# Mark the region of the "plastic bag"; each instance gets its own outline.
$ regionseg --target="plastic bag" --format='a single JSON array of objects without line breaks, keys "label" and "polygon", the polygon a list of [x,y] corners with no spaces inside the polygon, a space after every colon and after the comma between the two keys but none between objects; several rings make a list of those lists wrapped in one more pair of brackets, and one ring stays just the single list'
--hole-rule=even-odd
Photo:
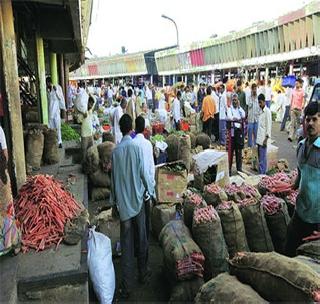
[{"label": "plastic bag", "polygon": [[111,241],[108,237],[101,233],[95,231],[95,225],[94,227],[89,229],[89,235],[87,243],[88,247],[88,262],[89,272],[93,285],[96,294],[101,304],[112,303],[113,298],[115,289],[115,275],[114,268],[112,260],[112,254]]}]

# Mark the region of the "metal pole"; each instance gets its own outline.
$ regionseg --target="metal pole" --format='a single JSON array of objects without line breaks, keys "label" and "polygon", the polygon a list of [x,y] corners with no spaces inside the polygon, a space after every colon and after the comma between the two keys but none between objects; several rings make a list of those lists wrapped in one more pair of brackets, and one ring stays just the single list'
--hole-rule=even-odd
[{"label": "metal pole", "polygon": [[161,17],[169,20],[173,23],[176,29],[176,44],[179,49],[179,34],[177,25],[175,21],[171,18],[165,15],[162,15]]}]

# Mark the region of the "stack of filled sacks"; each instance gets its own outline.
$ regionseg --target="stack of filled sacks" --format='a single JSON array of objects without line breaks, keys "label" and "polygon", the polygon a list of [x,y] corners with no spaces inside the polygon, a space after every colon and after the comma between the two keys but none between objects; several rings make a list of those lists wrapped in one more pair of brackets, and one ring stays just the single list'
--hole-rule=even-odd
[{"label": "stack of filled sacks", "polygon": [[92,188],[91,191],[91,197],[92,201],[107,199],[110,195],[111,179],[111,160],[112,152],[115,146],[115,144],[111,142],[104,142],[104,143],[90,147],[87,151],[86,158],[83,165],[84,172],[88,174]]},{"label": "stack of filled sacks", "polygon": [[[203,283],[203,273],[204,269],[203,267],[205,259],[203,253],[193,239],[189,230],[182,220],[174,220],[166,224],[162,230],[159,237],[160,242],[164,255],[164,266],[165,272],[172,288],[171,298],[170,301],[192,301],[198,289]],[[187,290],[187,292],[182,292],[183,290]]]}]

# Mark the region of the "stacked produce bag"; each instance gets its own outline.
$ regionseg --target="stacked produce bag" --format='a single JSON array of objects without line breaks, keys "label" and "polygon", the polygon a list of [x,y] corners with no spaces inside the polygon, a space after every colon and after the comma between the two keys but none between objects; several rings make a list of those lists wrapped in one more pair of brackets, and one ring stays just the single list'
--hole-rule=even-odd
[{"label": "stacked produce bag", "polygon": [[86,158],[84,162],[83,167],[84,172],[88,174],[92,186],[91,191],[91,200],[96,201],[106,199],[110,196],[111,178],[111,160],[112,152],[115,146],[115,144],[111,142],[105,142],[98,145],[94,145],[87,150]]}]

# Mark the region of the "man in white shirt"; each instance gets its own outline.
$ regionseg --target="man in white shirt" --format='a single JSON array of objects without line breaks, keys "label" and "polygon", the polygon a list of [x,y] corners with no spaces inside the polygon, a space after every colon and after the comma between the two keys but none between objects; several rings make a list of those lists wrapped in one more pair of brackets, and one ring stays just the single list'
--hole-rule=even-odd
[{"label": "man in white shirt", "polygon": [[292,93],[292,88],[288,87],[287,86],[285,93],[285,97],[283,105],[284,110],[284,114],[281,125],[280,130],[280,131],[284,131],[285,129],[286,123],[290,116],[291,101]]},{"label": "man in white shirt", "polygon": [[57,131],[58,140],[59,148],[62,148],[61,125],[61,120],[60,111],[62,103],[63,101],[64,103],[64,98],[62,93],[57,86],[52,84],[52,82],[51,77],[47,77],[46,82],[47,86],[48,102],[48,114],[49,118],[48,123],[48,127],[51,129],[56,129]]},{"label": "man in white shirt", "polygon": [[258,97],[259,106],[261,110],[258,121],[258,125],[257,138],[256,142],[258,147],[259,171],[259,174],[266,174],[267,170],[267,147],[268,141],[271,137],[272,117],[270,109],[266,106],[265,97],[262,93]]},{"label": "man in white shirt", "polygon": [[226,146],[226,129],[227,109],[227,98],[225,90],[225,87],[222,83],[221,86],[219,88],[220,93],[219,102],[219,108],[218,106],[219,112],[219,135],[220,145]]},{"label": "man in white shirt", "polygon": [[146,87],[145,94],[147,102],[147,104],[149,112],[153,109],[153,98],[152,89],[152,85],[151,83]]},{"label": "man in white shirt", "polygon": [[265,89],[265,93],[266,103],[267,107],[270,109],[272,99],[273,95],[271,85],[271,80],[268,80],[268,83]]},{"label": "man in white shirt", "polygon": [[93,126],[93,109],[95,105],[95,99],[91,96],[90,95],[88,102],[88,108],[86,112],[84,114],[81,126],[81,141],[82,155],[82,159],[84,162],[86,155],[87,149],[91,147],[93,144],[93,135],[94,131]]},{"label": "man in white shirt", "polygon": [[178,132],[180,129],[181,111],[180,98],[181,100],[181,92],[179,91],[178,90],[177,95],[173,102],[172,109],[172,114],[174,123],[174,127]]},{"label": "man in white shirt", "polygon": [[113,116],[113,134],[115,139],[115,143],[116,145],[121,142],[123,135],[122,137],[122,133],[120,129],[120,125],[119,123],[122,116],[123,115],[126,108],[127,104],[126,100],[123,98],[120,103],[115,110]]},{"label": "man in white shirt", "polygon": [[155,167],[153,155],[153,148],[151,142],[145,138],[143,134],[145,127],[145,120],[142,116],[138,116],[135,121],[135,128],[136,136],[133,141],[137,145],[141,147],[143,151],[143,155],[144,167],[151,183],[152,187],[152,193],[148,193],[147,190],[144,197],[145,205],[145,213],[146,225],[147,239],[149,239],[150,225],[150,219],[151,201],[150,197],[155,196],[155,192],[154,188],[156,183],[155,182]]},{"label": "man in white shirt", "polygon": [[77,111],[81,113],[85,113],[87,110],[88,104],[88,100],[89,96],[86,91],[85,89],[85,85],[84,83],[80,83],[79,85],[78,92],[76,95],[76,98],[74,104]]}]

